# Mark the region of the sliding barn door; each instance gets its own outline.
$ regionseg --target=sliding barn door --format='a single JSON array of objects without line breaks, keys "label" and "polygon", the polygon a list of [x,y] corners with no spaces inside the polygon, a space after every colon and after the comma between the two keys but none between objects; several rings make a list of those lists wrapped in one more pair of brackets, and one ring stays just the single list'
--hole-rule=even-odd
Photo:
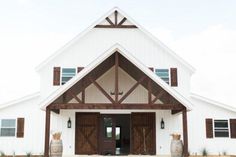
[{"label": "sliding barn door", "polygon": [[94,154],[98,154],[98,150],[99,150],[98,146],[99,126],[99,113],[76,113],[76,118],[75,143],[75,154],[87,154],[85,155]]},{"label": "sliding barn door", "polygon": [[143,154],[152,155],[156,154],[156,138],[155,133],[156,135],[155,128],[155,113],[132,113],[131,116],[131,153],[134,154]]}]

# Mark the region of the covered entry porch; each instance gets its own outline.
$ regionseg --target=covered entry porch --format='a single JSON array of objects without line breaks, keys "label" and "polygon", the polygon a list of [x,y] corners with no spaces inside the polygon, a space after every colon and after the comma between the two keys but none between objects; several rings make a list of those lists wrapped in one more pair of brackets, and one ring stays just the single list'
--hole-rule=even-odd
[{"label": "covered entry porch", "polygon": [[[151,70],[141,64],[129,55],[121,53],[118,49],[109,52],[106,57],[102,57],[97,61],[84,69],[74,78],[69,81],[55,93],[53,98],[45,104],[46,113],[45,130],[45,156],[49,157],[49,152],[50,128],[53,122],[51,118],[52,111],[58,117],[63,116],[65,113],[71,117],[74,117],[74,139],[75,143],[74,154],[116,154],[116,150],[118,141],[115,140],[116,126],[113,127],[114,121],[108,130],[115,130],[109,132],[114,135],[110,141],[104,138],[102,135],[106,135],[104,122],[104,118],[109,115],[119,113],[120,115],[126,112],[130,114],[130,138],[129,151],[125,154],[158,154],[157,147],[158,139],[156,138],[157,130],[160,125],[156,118],[149,118],[153,116],[156,117],[162,115],[157,113],[167,112],[169,116],[173,118],[177,114],[182,113],[182,130],[184,146],[184,156],[188,156],[187,114],[187,110],[184,99],[178,98],[178,94],[168,85],[154,74]],[[81,132],[80,126],[86,126],[92,115],[83,118],[81,116],[83,112],[92,113],[98,113],[93,115],[98,118],[92,118],[91,120],[93,127],[97,132],[92,131],[94,129]],[[82,144],[87,144],[88,148],[84,149],[79,146],[82,139]],[[94,142],[88,139],[94,134],[93,138]],[[113,120],[112,116],[107,118],[110,118],[112,122]],[[106,147],[106,144],[112,147],[110,148]],[[149,141],[148,138],[154,139]],[[139,145],[135,146],[136,142]],[[171,140],[167,138],[164,140]]]},{"label": "covered entry porch", "polygon": [[89,154],[112,155],[118,155],[141,154],[146,154],[154,155],[156,147],[155,142],[155,112],[136,112],[129,114],[102,114],[94,112],[92,113],[76,112],[75,145],[75,154]]}]

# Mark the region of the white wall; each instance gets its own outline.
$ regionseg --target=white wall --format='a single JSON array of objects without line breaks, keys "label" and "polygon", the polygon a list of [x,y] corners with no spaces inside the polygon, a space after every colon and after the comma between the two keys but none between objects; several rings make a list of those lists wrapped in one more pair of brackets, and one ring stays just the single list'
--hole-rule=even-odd
[{"label": "white wall", "polygon": [[8,137],[0,137],[0,151],[2,151],[6,154],[8,154],[12,155],[13,151],[18,155],[26,155],[26,152],[31,152],[35,154],[38,154],[43,153],[44,143],[44,112],[39,109],[38,102],[38,97],[33,99],[22,102],[0,110],[0,119],[6,119],[8,118],[13,119],[17,119],[18,117],[25,118],[24,131],[24,138]]},{"label": "white wall", "polygon": [[207,139],[206,136],[205,120],[206,118],[219,119],[229,119],[236,118],[236,113],[210,104],[193,98],[191,100],[195,107],[192,111],[188,113],[188,117],[189,141],[189,150],[191,154],[196,154],[194,153],[201,154],[201,149],[206,148],[209,152],[210,154],[214,154],[218,155],[220,152],[222,155],[223,151],[226,151],[228,155],[229,154],[236,154],[236,150],[235,146],[236,142],[236,139],[231,139],[230,137],[226,138],[217,138]]},{"label": "white wall", "polygon": [[64,53],[62,53],[56,57],[49,63],[39,71],[41,82],[41,88],[42,98],[46,97],[53,91],[59,87],[52,86],[53,78],[53,66],[67,67],[71,67],[86,66],[107,50],[115,44],[119,44],[127,50],[141,62],[148,67],[165,68],[178,67],[178,81],[179,86],[174,88],[182,94],[182,95],[189,96],[190,86],[190,79],[191,75],[187,69],[183,65],[170,55],[158,45],[150,38],[138,29],[110,29],[94,28],[88,33],[77,41],[78,42],[66,49]]}]

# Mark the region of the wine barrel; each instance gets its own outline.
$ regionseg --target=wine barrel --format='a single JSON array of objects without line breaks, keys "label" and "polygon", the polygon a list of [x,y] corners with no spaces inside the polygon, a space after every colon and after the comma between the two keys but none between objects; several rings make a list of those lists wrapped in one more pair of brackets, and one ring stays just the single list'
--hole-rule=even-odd
[{"label": "wine barrel", "polygon": [[172,139],[171,144],[171,148],[170,146],[171,152],[171,157],[182,157],[183,155],[183,145],[182,140],[180,140]]},{"label": "wine barrel", "polygon": [[50,145],[50,157],[62,157],[63,147],[62,140],[51,140]]}]

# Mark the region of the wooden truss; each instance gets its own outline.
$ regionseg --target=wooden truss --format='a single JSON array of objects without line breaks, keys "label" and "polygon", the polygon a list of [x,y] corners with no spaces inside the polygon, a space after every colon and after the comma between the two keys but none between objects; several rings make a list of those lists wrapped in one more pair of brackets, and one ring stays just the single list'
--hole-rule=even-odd
[{"label": "wooden truss", "polygon": [[108,17],[105,18],[105,20],[110,24],[108,25],[96,25],[95,28],[137,28],[137,26],[133,25],[124,25],[124,24],[127,19],[125,16],[121,21],[118,21],[118,13],[119,15],[118,11],[115,11],[114,14],[114,21],[113,21]]}]

